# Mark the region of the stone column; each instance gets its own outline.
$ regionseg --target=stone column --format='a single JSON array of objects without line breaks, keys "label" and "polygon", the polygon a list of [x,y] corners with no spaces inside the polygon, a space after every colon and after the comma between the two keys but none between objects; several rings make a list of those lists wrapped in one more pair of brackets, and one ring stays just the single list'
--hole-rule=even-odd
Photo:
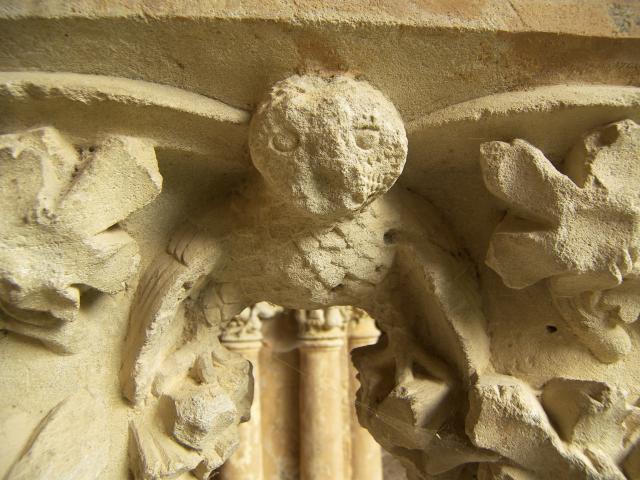
[{"label": "stone column", "polygon": [[305,480],[345,480],[345,470],[343,427],[344,419],[342,403],[344,391],[341,381],[341,365],[344,360],[343,351],[345,332],[345,322],[339,308],[331,307],[324,310],[302,310],[295,312],[299,323],[301,384],[300,385],[300,415],[301,440],[300,479]]},{"label": "stone column", "polygon": [[221,470],[221,479],[226,480],[263,480],[263,471],[261,425],[260,381],[259,356],[262,345],[261,318],[269,318],[282,310],[265,302],[262,302],[244,310],[226,325],[221,336],[221,341],[228,349],[242,354],[253,365],[254,395],[251,410],[251,419],[247,422],[239,425],[239,447],[224,465]]},{"label": "stone column", "polygon": [[[351,415],[351,456],[352,480],[383,480],[381,448],[368,431],[359,424],[355,408],[356,394],[360,384],[356,377],[357,371],[349,356]],[[350,307],[343,307],[343,315],[347,318],[348,330],[348,349],[350,350],[375,343],[381,332],[376,328],[374,320],[363,310]]]}]

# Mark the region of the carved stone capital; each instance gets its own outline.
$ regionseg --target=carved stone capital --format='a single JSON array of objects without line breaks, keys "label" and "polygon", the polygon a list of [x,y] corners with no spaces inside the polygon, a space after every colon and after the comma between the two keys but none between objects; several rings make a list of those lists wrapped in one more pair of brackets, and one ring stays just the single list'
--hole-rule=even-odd
[{"label": "carved stone capital", "polygon": [[[160,480],[189,477],[209,479],[237,448],[239,424],[248,420],[253,393],[252,364],[239,353],[245,348],[259,355],[261,322],[277,312],[268,302],[297,311],[300,378],[301,401],[300,474],[305,478],[340,478],[344,452],[340,370],[345,370],[344,343],[349,341],[361,386],[356,407],[359,422],[418,480],[583,480],[640,480],[639,348],[640,282],[640,28],[638,2],[617,0],[510,0],[402,2],[320,2],[309,0],[254,1],[3,1],[0,14],[0,477],[9,479]],[[325,455],[314,455],[317,444],[329,445]]]},{"label": "carved stone capital", "polygon": [[361,309],[354,307],[341,307],[341,312],[347,322],[347,334],[350,344],[357,345],[365,345],[374,342],[380,335],[380,331],[376,326],[375,321],[368,313]]},{"label": "carved stone capital", "polygon": [[329,307],[325,309],[305,310],[296,310],[295,315],[298,325],[298,336],[304,346],[323,345],[331,346],[334,345],[343,345],[347,327],[347,321],[340,307]]},{"label": "carved stone capital", "polygon": [[245,308],[241,313],[235,316],[222,327],[221,340],[226,346],[233,347],[233,344],[240,344],[251,343],[259,346],[262,340],[262,320],[272,318],[284,310],[282,307],[276,306],[267,302],[260,302],[252,306]]}]

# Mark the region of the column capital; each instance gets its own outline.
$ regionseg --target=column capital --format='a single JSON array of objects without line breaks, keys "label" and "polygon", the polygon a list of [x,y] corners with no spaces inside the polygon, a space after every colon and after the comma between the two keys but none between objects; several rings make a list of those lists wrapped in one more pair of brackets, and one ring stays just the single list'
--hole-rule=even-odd
[{"label": "column capital", "polygon": [[252,306],[245,308],[241,313],[235,316],[224,325],[220,337],[221,341],[228,347],[234,345],[239,346],[254,343],[260,344],[263,338],[262,331],[262,320],[274,317],[283,310],[282,308],[271,304],[267,302],[260,302]]},{"label": "column capital", "polygon": [[296,310],[295,317],[298,323],[298,335],[304,346],[339,346],[343,344],[345,336],[347,324],[346,319],[341,310],[341,307],[329,307],[324,309],[308,310]]},{"label": "column capital", "polygon": [[347,334],[350,341],[364,340],[369,341],[377,339],[380,334],[380,330],[376,327],[375,320],[365,311],[356,307],[347,306],[345,307],[340,307],[343,316],[345,317],[347,326]]}]

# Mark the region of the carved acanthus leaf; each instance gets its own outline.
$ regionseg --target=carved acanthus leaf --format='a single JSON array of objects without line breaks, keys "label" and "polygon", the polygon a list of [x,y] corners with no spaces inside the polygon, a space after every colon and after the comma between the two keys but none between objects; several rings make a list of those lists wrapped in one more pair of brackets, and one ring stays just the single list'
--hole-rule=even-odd
[{"label": "carved acanthus leaf", "polygon": [[341,307],[341,312],[347,322],[347,330],[350,338],[376,338],[380,335],[380,331],[376,328],[375,320],[365,311],[359,308],[346,306],[348,307]]},{"label": "carved acanthus leaf", "polygon": [[[467,434],[477,446],[493,450],[525,470],[520,478],[544,478],[622,480],[626,478],[616,462],[628,447],[625,440],[634,427],[624,421],[634,410],[625,403],[627,394],[615,386],[602,382],[560,378],[555,378],[544,384],[540,400],[530,386],[511,376],[489,374],[480,377],[470,393],[470,408],[466,422]],[[519,432],[515,436],[509,432]]]},{"label": "carved acanthus leaf", "polygon": [[130,465],[136,479],[167,479],[183,473],[191,472],[195,477],[204,480],[229,457],[238,446],[237,426],[240,422],[248,420],[253,394],[253,384],[251,364],[240,355],[227,350],[219,343],[214,330],[201,324],[193,326],[197,331],[193,339],[164,359],[154,382],[153,393],[146,401],[138,416],[130,424],[131,443],[129,449]]}]

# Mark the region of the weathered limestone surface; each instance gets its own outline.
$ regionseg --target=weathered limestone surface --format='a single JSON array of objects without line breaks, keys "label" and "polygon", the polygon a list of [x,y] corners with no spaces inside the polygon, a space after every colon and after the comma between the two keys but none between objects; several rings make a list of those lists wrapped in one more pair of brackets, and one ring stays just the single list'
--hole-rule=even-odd
[{"label": "weathered limestone surface", "polygon": [[[381,2],[375,10],[364,2],[114,1],[85,0],[33,2],[8,0],[0,4],[0,260],[0,476],[9,479],[119,479],[208,478],[232,455],[249,419],[254,386],[250,361],[226,346],[234,329],[251,328],[254,312],[244,309],[264,301],[301,311],[302,370],[331,386],[338,350],[330,338],[343,327],[328,314],[321,318],[312,312],[347,305],[366,310],[382,332],[379,342],[353,351],[362,386],[358,394],[358,418],[382,446],[402,461],[411,479],[640,479],[638,332],[640,109],[640,4],[632,0]],[[331,459],[309,454],[301,478],[339,478],[346,462],[338,445]],[[346,411],[337,402],[302,406],[334,412],[336,421],[308,427],[316,440],[300,439],[303,452],[311,452]]]},{"label": "weathered limestone surface", "polygon": [[0,319],[3,329],[37,338],[54,350],[64,353],[75,351],[83,341],[78,325],[81,291],[89,287],[106,293],[118,293],[137,271],[140,259],[135,241],[116,223],[152,200],[160,192],[162,181],[152,146],[139,139],[124,137],[110,137],[100,144],[79,152],[52,126],[0,136],[3,205],[0,280],[2,311]]}]

